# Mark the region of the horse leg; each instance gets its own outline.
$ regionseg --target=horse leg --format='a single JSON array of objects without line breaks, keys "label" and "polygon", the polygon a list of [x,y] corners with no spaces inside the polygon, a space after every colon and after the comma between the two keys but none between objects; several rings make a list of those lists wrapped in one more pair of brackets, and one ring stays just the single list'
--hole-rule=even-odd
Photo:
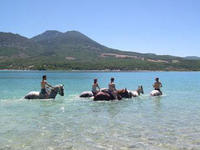
[{"label": "horse leg", "polygon": [[117,98],[118,100],[122,100],[122,98],[118,93]]},{"label": "horse leg", "polygon": [[160,91],[161,96],[163,94],[161,90]]},{"label": "horse leg", "polygon": [[115,94],[114,92],[110,92],[108,93],[110,97],[110,100],[115,100],[116,99]]}]

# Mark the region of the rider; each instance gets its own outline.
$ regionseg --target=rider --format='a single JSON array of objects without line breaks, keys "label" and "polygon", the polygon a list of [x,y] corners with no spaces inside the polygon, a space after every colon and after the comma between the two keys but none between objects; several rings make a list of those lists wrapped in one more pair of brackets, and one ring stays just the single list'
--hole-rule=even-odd
[{"label": "rider", "polygon": [[54,87],[47,83],[49,82],[46,81],[47,79],[46,75],[43,75],[41,83],[41,90],[40,94],[46,97],[48,97],[48,92],[47,94],[46,87],[48,87],[52,88]]},{"label": "rider", "polygon": [[162,84],[159,80],[159,78],[155,78],[155,82],[156,81],[153,86],[155,90],[158,90],[162,95],[162,91],[160,89],[162,86]]},{"label": "rider", "polygon": [[114,80],[113,76],[110,80],[111,81],[108,86],[109,93],[113,95],[116,100],[117,98],[117,92],[114,81]]},{"label": "rider", "polygon": [[[94,82],[92,86],[92,92],[94,96],[100,91],[100,88],[98,84],[97,79],[94,79]],[[98,91],[97,89],[98,87]]]}]

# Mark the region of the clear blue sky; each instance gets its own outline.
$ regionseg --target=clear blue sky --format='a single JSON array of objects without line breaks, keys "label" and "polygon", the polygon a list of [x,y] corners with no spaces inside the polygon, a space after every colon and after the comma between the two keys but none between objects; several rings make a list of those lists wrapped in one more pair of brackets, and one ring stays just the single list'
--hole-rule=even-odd
[{"label": "clear blue sky", "polygon": [[58,30],[64,32],[70,30],[77,30],[85,34],[101,44],[118,49],[125,50],[148,53],[167,54],[181,56],[193,55],[200,56],[200,0],[0,0],[0,31],[17,33],[27,37],[31,37],[47,30]]}]

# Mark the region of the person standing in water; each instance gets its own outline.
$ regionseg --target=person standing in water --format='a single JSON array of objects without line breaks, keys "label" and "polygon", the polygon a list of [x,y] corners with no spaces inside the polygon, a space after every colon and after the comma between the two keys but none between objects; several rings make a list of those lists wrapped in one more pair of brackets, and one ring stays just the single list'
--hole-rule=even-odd
[{"label": "person standing in water", "polygon": [[162,86],[162,84],[159,80],[159,78],[155,78],[155,82],[156,81],[153,86],[155,90],[158,90],[161,94],[162,96],[162,91],[160,89]]},{"label": "person standing in water", "polygon": [[[97,79],[94,79],[94,82],[92,86],[92,92],[94,96],[100,91],[100,88],[98,84]],[[97,89],[98,87],[98,91]]]},{"label": "person standing in water", "polygon": [[110,80],[110,82],[108,86],[109,93],[112,94],[115,99],[117,99],[117,92],[114,81],[114,80],[113,76]]},{"label": "person standing in water", "polygon": [[48,94],[46,90],[47,87],[53,88],[54,87],[47,83],[49,82],[45,81],[47,80],[47,76],[45,75],[42,76],[41,87],[41,92],[40,93],[41,95],[46,97],[47,98],[48,98]]}]

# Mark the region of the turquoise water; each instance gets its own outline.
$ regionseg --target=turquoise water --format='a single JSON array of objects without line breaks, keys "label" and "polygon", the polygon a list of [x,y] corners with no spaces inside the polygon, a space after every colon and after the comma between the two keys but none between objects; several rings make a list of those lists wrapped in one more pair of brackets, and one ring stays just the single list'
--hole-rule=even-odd
[{"label": "turquoise water", "polygon": [[[200,149],[200,101],[199,97],[200,93],[200,86],[199,82],[200,72],[147,72],[87,73],[52,72],[22,71],[0,71],[0,149],[42,149],[57,150],[61,149],[94,150],[101,150],[108,149],[112,150],[125,149],[150,149],[154,150],[167,149],[173,150],[180,149]],[[83,91],[90,90],[93,78],[98,78],[100,87],[107,87],[110,77],[115,77],[117,89],[126,88],[133,90],[139,85],[143,85],[145,94],[139,98],[127,99],[122,101],[104,102],[95,102],[90,99],[80,99],[79,94]],[[30,91],[36,91],[40,89],[40,81],[43,74],[47,75],[49,83],[53,85],[61,83],[65,84],[65,97],[57,96],[55,100],[24,100],[22,97]],[[161,97],[150,97],[149,94],[152,89],[153,79],[159,76],[163,84],[163,92],[165,94]]]}]

